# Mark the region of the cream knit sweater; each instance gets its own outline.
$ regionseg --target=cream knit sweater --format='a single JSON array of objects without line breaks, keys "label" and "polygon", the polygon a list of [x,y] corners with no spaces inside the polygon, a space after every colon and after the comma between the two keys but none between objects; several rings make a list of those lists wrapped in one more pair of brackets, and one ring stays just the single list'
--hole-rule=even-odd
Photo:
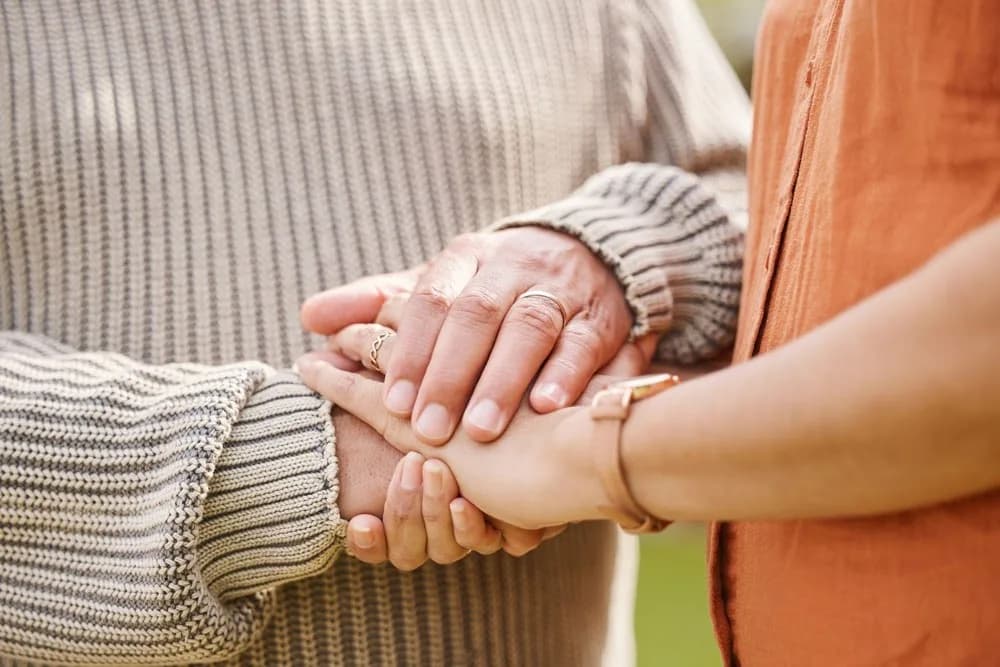
[{"label": "cream knit sweater", "polygon": [[428,565],[411,574],[364,565],[343,554],[335,440],[327,405],[281,367],[315,343],[298,327],[297,306],[312,292],[371,273],[400,269],[433,255],[451,236],[498,222],[548,224],[582,238],[620,277],[636,317],[636,332],[667,330],[660,353],[684,361],[711,355],[731,340],[738,305],[744,159],[748,122],[745,96],[688,0],[257,0],[249,1],[0,0],[0,570],[0,662],[168,663],[228,660],[249,664],[627,664],[635,547],[608,524],[579,525],[525,558],[471,557],[451,567]]}]

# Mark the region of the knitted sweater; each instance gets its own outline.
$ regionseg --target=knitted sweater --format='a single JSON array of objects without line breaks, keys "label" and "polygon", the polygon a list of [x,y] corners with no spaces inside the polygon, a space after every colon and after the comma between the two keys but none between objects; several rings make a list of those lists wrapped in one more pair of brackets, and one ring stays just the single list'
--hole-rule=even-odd
[{"label": "knitted sweater", "polygon": [[636,546],[604,522],[577,526],[524,558],[472,556],[448,568],[429,564],[410,574],[366,565],[340,553],[345,529],[338,508],[337,453],[329,406],[282,368],[316,342],[298,327],[297,307],[311,293],[367,274],[401,269],[432,256],[452,235],[490,225],[545,224],[578,236],[619,276],[635,315],[635,332],[666,331],[660,354],[682,361],[708,356],[731,341],[738,302],[748,102],[689,0],[370,0],[82,2],[0,0],[0,662],[171,664],[226,660],[246,664],[628,664]]}]

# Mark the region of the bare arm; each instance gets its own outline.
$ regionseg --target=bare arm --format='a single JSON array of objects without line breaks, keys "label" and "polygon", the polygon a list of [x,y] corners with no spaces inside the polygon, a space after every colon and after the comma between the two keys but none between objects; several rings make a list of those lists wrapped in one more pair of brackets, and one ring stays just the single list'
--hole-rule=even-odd
[{"label": "bare arm", "polygon": [[770,519],[878,514],[923,506],[985,491],[1000,484],[1000,223],[994,222],[960,240],[918,271],[787,346],[742,365],[709,376],[636,405],[624,431],[624,456],[636,497],[652,512],[670,518],[709,519]]}]

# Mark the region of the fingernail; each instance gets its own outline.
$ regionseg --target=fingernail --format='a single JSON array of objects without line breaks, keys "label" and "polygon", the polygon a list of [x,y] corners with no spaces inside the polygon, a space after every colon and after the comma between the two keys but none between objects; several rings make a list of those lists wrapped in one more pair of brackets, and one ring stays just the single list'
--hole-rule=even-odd
[{"label": "fingernail", "polygon": [[399,380],[390,387],[385,397],[385,407],[396,414],[408,414],[412,409],[416,396],[416,388],[414,384],[407,380]]},{"label": "fingernail", "polygon": [[459,499],[454,499],[449,504],[449,510],[455,523],[464,522],[465,518],[464,513],[464,503]]},{"label": "fingernail", "polygon": [[310,353],[302,356],[297,359],[293,366],[293,369],[298,375],[303,376],[313,371],[318,364],[320,360],[314,355]]},{"label": "fingernail", "polygon": [[420,415],[415,425],[416,429],[425,439],[432,440],[441,440],[446,438],[450,435],[451,429],[451,421],[448,413],[446,409],[443,405],[437,403],[433,403],[426,406]]},{"label": "fingernail", "polygon": [[370,528],[366,527],[361,527],[354,530],[354,541],[359,548],[366,549],[371,548],[374,544],[374,535]]},{"label": "fingernail", "polygon": [[564,407],[567,398],[566,393],[559,384],[551,383],[545,383],[535,388],[534,392],[536,397],[545,399],[550,402],[556,407]]},{"label": "fingernail", "polygon": [[490,399],[485,399],[478,402],[469,413],[467,419],[470,424],[480,429],[489,433],[495,433],[499,431],[501,426],[501,415],[499,407],[496,402]]},{"label": "fingernail", "polygon": [[418,454],[412,452],[407,454],[404,462],[402,476],[400,482],[401,488],[406,491],[414,492],[420,489],[422,477],[423,458]]},{"label": "fingernail", "polygon": [[424,477],[423,481],[425,494],[435,498],[440,495],[442,491],[443,485],[442,473],[439,466],[436,462],[430,462],[424,466]]}]

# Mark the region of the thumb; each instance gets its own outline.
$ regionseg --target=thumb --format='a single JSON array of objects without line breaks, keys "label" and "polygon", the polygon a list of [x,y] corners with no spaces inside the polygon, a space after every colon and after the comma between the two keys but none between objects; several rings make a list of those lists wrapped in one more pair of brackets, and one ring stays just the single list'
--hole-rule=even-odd
[{"label": "thumb", "polygon": [[409,292],[415,286],[421,267],[400,272],[383,274],[363,278],[316,294],[310,297],[303,303],[300,313],[301,323],[306,330],[322,335],[330,335],[351,324],[374,322],[385,301],[395,294]]}]

